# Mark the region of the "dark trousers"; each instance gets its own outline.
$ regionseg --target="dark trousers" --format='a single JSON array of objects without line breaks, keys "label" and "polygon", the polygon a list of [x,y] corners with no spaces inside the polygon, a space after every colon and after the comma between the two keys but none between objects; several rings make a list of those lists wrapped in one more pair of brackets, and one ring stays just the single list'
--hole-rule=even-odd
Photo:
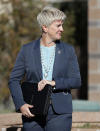
[{"label": "dark trousers", "polygon": [[50,105],[47,117],[39,116],[32,118],[27,118],[23,116],[22,115],[23,127],[23,131],[71,131],[72,121],[72,114],[59,114],[55,113],[55,111],[53,109],[52,105]]}]

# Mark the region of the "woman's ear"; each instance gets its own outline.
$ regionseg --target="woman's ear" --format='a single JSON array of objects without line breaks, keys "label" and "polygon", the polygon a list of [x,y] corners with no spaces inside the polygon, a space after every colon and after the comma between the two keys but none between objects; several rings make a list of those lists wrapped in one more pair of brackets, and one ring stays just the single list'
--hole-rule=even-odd
[{"label": "woman's ear", "polygon": [[43,25],[42,28],[42,32],[47,33],[48,29],[46,25]]}]

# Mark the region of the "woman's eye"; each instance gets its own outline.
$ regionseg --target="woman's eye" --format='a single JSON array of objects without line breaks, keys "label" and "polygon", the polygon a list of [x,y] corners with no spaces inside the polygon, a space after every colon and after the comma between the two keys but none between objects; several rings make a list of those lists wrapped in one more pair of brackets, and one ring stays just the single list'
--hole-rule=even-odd
[{"label": "woman's eye", "polygon": [[57,27],[60,27],[62,25],[57,25]]}]

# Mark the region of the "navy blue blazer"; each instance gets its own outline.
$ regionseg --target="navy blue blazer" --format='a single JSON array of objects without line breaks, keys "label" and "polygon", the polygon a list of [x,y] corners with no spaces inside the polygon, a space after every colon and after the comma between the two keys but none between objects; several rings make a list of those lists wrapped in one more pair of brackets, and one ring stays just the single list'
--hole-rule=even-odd
[{"label": "navy blue blazer", "polygon": [[[26,81],[31,82],[40,82],[38,81],[42,80],[42,69],[40,51],[40,39],[37,40],[24,45],[23,45],[17,57],[16,62],[10,76],[9,85],[9,86],[14,103],[17,111],[25,102],[23,98],[20,82],[24,76],[25,74],[26,78]],[[64,42],[57,42],[56,45],[55,59],[53,68],[53,72],[52,77],[54,81],[55,79],[56,85],[56,90],[61,91],[59,90],[69,89],[67,90],[75,89],[75,88],[79,89],[81,85],[81,81],[79,68],[77,58],[75,54],[74,48],[71,45],[63,43]],[[56,93],[52,93],[51,98],[53,107],[54,107],[55,112],[60,114],[65,113],[72,113],[72,96],[70,92],[68,93],[62,92],[58,92]]]}]

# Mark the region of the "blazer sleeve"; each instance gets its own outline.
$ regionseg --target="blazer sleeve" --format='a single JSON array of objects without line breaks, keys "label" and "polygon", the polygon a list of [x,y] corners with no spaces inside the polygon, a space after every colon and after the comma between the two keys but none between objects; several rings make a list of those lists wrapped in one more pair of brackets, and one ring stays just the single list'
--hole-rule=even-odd
[{"label": "blazer sleeve", "polygon": [[25,104],[25,102],[23,98],[21,87],[20,82],[22,79],[25,73],[25,69],[24,54],[24,47],[22,47],[16,59],[16,61],[13,69],[10,76],[9,83],[9,88],[14,102],[16,109],[16,111],[19,111],[20,107]]},{"label": "blazer sleeve", "polygon": [[67,77],[66,78],[64,77],[59,78],[55,78],[56,85],[55,89],[79,89],[81,86],[81,78],[80,74],[79,67],[76,54],[75,55],[75,51],[73,47],[71,47],[70,54],[70,58],[68,62],[68,66],[69,64],[67,71]]}]

